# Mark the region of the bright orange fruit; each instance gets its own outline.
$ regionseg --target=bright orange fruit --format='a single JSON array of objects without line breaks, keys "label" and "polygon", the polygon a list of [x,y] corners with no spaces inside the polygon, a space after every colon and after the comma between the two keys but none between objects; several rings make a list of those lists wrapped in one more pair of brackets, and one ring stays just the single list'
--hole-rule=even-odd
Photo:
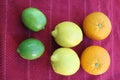
[{"label": "bright orange fruit", "polygon": [[83,51],[83,52],[81,56],[81,65],[84,70],[90,74],[94,75],[98,75],[102,74],[107,71],[110,65],[110,58],[109,54],[106,49],[103,48],[99,46],[91,46],[87,48]]},{"label": "bright orange fruit", "polygon": [[102,40],[106,38],[106,36],[107,38],[111,31],[111,23],[109,19],[104,13],[100,12],[94,12],[90,14],[84,19],[83,24],[83,28],[84,32],[86,35],[88,37],[94,40]]}]

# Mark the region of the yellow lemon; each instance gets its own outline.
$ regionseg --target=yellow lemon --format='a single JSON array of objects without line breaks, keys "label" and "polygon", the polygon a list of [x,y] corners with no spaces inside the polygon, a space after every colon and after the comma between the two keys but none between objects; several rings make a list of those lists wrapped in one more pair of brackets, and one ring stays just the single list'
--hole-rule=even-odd
[{"label": "yellow lemon", "polygon": [[53,70],[57,73],[63,75],[67,76],[75,74],[78,70],[80,66],[80,60],[76,52],[73,50],[69,48],[60,48],[56,49],[53,53],[51,57],[51,62]]},{"label": "yellow lemon", "polygon": [[83,39],[83,34],[81,28],[76,24],[72,22],[68,21],[63,21],[65,22],[62,22],[57,25],[56,26],[54,30],[52,31],[52,35],[54,38],[57,44],[61,45],[59,46],[68,47],[73,47],[79,44]]}]

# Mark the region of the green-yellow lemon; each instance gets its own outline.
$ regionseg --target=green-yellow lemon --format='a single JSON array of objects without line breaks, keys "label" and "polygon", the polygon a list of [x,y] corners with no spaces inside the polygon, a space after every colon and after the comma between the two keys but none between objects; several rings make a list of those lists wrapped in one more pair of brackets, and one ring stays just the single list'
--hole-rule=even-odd
[{"label": "green-yellow lemon", "polygon": [[55,40],[57,44],[61,45],[59,46],[68,47],[73,47],[79,44],[83,39],[83,34],[81,28],[76,24],[72,22],[68,21],[63,21],[65,22],[62,22],[56,25],[55,29],[51,32],[53,37],[54,37]]}]

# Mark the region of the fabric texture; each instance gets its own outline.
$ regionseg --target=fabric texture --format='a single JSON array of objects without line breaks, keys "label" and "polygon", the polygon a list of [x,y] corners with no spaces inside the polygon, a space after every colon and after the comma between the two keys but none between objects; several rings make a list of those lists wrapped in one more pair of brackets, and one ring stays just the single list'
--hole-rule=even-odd
[{"label": "fabric texture", "polygon": [[[119,7],[120,9],[120,0],[108,0],[110,1],[104,0],[0,0],[0,80],[120,80],[120,52],[119,54],[120,46],[120,12]],[[112,31],[110,35],[105,40],[99,41],[95,41],[88,38],[84,35],[84,39],[81,44],[73,48],[78,54],[79,56],[80,57],[83,50],[87,47],[91,45],[99,45],[103,47],[108,50],[109,53],[111,58],[111,62],[109,70],[105,73],[101,75],[97,76],[94,76],[87,73],[81,67],[77,73],[71,76],[62,76],[57,74],[52,70],[50,62],[50,57],[53,51],[58,48],[60,47],[55,42],[52,36],[51,37],[51,32],[54,28],[57,23],[64,21],[70,21],[74,22],[80,26],[82,29],[82,25],[83,19],[90,13],[95,11],[99,11],[105,13],[110,19],[112,23]],[[23,10],[28,7],[34,7],[40,9],[46,15],[47,19],[47,24],[45,29],[39,32],[33,32],[27,29],[23,24],[21,20],[21,14]],[[33,37],[38,39],[42,41],[45,45],[45,51],[44,53],[39,59],[31,61],[28,61],[21,58],[16,51],[17,48],[20,42],[28,38]]]}]

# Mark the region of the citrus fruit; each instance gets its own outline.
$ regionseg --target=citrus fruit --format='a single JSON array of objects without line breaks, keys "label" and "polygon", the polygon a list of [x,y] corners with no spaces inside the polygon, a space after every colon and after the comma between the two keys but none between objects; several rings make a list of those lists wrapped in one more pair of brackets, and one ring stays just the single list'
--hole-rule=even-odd
[{"label": "citrus fruit", "polygon": [[43,14],[44,13],[36,8],[29,7],[31,8],[26,8],[22,13],[22,20],[25,26],[29,29],[36,32],[41,30],[44,29],[47,21],[46,20],[46,16]]},{"label": "citrus fruit", "polygon": [[65,22],[62,22],[56,25],[55,29],[52,31],[52,35],[54,38],[56,42],[57,43],[61,46],[66,47],[73,47],[77,45],[83,40],[83,36],[81,28],[76,24],[72,22],[68,21],[63,21]]},{"label": "citrus fruit", "polygon": [[80,61],[78,56],[76,52],[73,50],[69,48],[59,48],[57,49],[53,52],[53,53],[51,57],[51,62],[53,70],[57,73],[63,75],[68,76],[76,73],[78,70],[80,66]]},{"label": "citrus fruit", "polygon": [[104,13],[100,12],[94,12],[90,14],[86,17],[85,18],[83,22],[83,28],[84,32],[86,35],[88,37],[94,40],[102,40],[106,38],[107,38],[111,31],[111,23],[109,19]]},{"label": "citrus fruit", "polygon": [[91,46],[87,48],[83,51],[83,52],[81,56],[81,65],[84,70],[90,74],[95,75],[99,75],[105,73],[108,69],[110,65],[110,58],[109,54],[106,49],[102,48],[104,47],[96,46]]},{"label": "citrus fruit", "polygon": [[44,44],[40,41],[36,39],[32,38],[28,38],[30,39],[27,39],[21,42],[17,50],[17,51],[22,58],[29,60],[33,60],[38,58],[43,54],[44,50]]}]

